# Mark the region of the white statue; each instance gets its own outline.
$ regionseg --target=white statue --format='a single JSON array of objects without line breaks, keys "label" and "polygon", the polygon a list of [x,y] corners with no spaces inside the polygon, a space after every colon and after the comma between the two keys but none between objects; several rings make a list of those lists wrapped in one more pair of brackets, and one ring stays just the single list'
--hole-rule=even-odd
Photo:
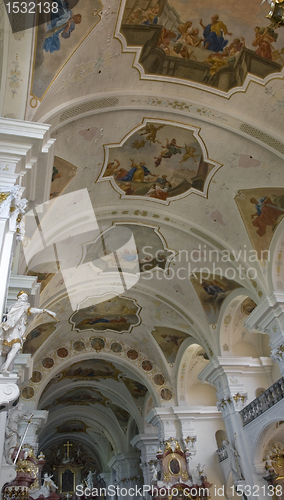
[{"label": "white statue", "polygon": [[46,498],[50,496],[50,493],[54,490],[58,488],[52,479],[53,475],[50,475],[50,476],[46,473],[45,472],[43,479],[43,483],[40,489],[38,489],[32,492],[32,498],[36,499],[41,495],[42,495]]},{"label": "white statue", "polygon": [[224,440],[223,439],[222,444],[224,448],[227,453],[231,471],[232,471],[234,481],[238,481],[243,479],[239,460],[239,456],[236,449],[232,446],[230,445],[228,441]]},{"label": "white statue", "polygon": [[93,487],[93,475],[94,475],[96,471],[93,474],[90,469],[89,472],[85,481],[87,485],[87,487],[91,489],[92,491]]},{"label": "white statue", "polygon": [[272,463],[272,461],[269,455],[266,456],[265,467],[269,475],[272,474],[276,474],[276,471]]},{"label": "white statue", "polygon": [[7,354],[6,360],[0,369],[0,372],[5,373],[9,373],[9,369],[11,365],[21,349],[25,340],[25,335],[28,315],[41,313],[45,312],[55,318],[56,314],[53,312],[46,309],[39,309],[31,306],[28,302],[28,293],[21,290],[17,296],[18,300],[9,308],[7,316],[7,321],[1,323],[2,329],[1,337],[2,343],[2,354]]},{"label": "white statue", "polygon": [[25,224],[23,220],[22,222],[22,217],[25,213],[25,211],[28,201],[27,199],[21,197],[22,194],[20,189],[14,192],[14,207],[11,207],[11,209],[12,213],[10,218],[12,223],[16,229],[16,240],[18,241],[22,241],[25,235]]},{"label": "white statue", "polygon": [[13,462],[12,455],[14,450],[20,443],[21,436],[18,431],[18,424],[23,421],[27,421],[31,418],[32,414],[27,412],[23,411],[23,403],[18,403],[15,407],[10,409],[8,413],[8,416],[5,431],[5,458],[7,463],[12,464]]},{"label": "white statue", "polygon": [[150,472],[152,475],[151,479],[151,483],[153,483],[157,481],[158,477],[158,473],[157,468],[155,464],[156,463],[152,463],[150,467]]},{"label": "white statue", "polygon": [[22,186],[16,185],[10,191],[5,193],[1,193],[2,200],[0,196],[0,215],[6,217],[10,217],[10,228],[12,231],[16,231],[16,241],[22,241],[24,237],[25,233],[25,224],[22,220],[22,216],[24,215],[28,200],[24,198],[21,198],[23,190]]}]

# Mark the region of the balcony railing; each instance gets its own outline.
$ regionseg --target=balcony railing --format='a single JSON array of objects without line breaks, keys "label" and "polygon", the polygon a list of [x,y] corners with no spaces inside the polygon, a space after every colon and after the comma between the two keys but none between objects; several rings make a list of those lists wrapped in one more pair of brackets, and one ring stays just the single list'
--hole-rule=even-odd
[{"label": "balcony railing", "polygon": [[222,448],[218,448],[216,452],[218,455],[219,459],[219,463],[220,463],[227,459],[228,457],[228,452],[226,448],[227,447],[220,447]]},{"label": "balcony railing", "polygon": [[284,376],[276,382],[268,389],[246,406],[240,411],[241,419],[242,417],[243,426],[245,426],[262,414],[266,411],[284,398]]}]

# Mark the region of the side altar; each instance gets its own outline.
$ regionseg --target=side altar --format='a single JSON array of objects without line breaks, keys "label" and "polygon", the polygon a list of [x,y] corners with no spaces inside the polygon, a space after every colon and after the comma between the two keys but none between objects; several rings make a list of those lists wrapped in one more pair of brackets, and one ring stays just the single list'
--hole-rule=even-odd
[{"label": "side altar", "polygon": [[198,464],[195,471],[190,467],[191,455],[190,451],[183,451],[178,441],[173,438],[163,444],[157,454],[157,460],[152,462],[151,466],[152,478],[151,482],[155,500],[170,500],[173,498],[181,498],[187,500],[208,500],[210,497],[210,488],[212,484],[208,482],[207,477],[202,465]]}]

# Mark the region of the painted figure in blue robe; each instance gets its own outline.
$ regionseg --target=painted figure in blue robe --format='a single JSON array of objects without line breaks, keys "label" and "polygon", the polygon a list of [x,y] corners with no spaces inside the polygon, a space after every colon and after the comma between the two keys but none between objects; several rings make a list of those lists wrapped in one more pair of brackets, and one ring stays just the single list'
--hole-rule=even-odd
[{"label": "painted figure in blue robe", "polygon": [[158,24],[158,14],[160,10],[160,5],[158,4],[154,7],[150,8],[146,11],[144,13],[144,21],[141,23],[144,25]]},{"label": "painted figure in blue robe", "polygon": [[204,47],[208,50],[215,52],[222,52],[225,47],[229,41],[224,39],[223,35],[227,35],[231,36],[233,34],[228,32],[227,26],[221,21],[220,22],[219,17],[217,14],[212,16],[211,20],[212,22],[205,27],[203,23],[201,18],[200,23],[204,31],[203,33],[204,41]]},{"label": "painted figure in blue robe", "polygon": [[69,38],[72,32],[75,28],[75,24],[80,24],[82,20],[81,14],[73,15],[72,11],[67,8],[69,7],[68,2],[62,0],[56,0],[56,3],[58,3],[58,13],[51,13],[51,18],[46,27],[47,33],[47,37],[44,42],[43,49],[47,52],[52,52],[60,50],[60,36],[63,38]]},{"label": "painted figure in blue robe", "polygon": [[175,138],[173,138],[170,143],[168,139],[166,139],[167,143],[166,146],[161,146],[165,148],[161,153],[159,157],[154,157],[156,161],[155,160],[155,165],[157,168],[160,164],[163,158],[168,159],[172,157],[172,155],[181,154],[182,154],[182,149],[181,151],[182,146],[178,146]]},{"label": "painted figure in blue robe", "polygon": [[127,174],[122,178],[118,179],[121,181],[125,181],[127,182],[131,181],[140,182],[144,182],[144,178],[149,175],[155,177],[148,169],[145,165],[147,164],[144,161],[139,163],[140,164],[135,164],[133,159],[131,159],[131,168]]},{"label": "painted figure in blue robe", "polygon": [[214,280],[211,282],[207,282],[206,280],[202,280],[202,281],[201,285],[203,289],[207,294],[208,295],[212,296],[215,298],[217,298],[220,293],[224,293],[227,291],[223,285],[219,282],[215,280]]}]

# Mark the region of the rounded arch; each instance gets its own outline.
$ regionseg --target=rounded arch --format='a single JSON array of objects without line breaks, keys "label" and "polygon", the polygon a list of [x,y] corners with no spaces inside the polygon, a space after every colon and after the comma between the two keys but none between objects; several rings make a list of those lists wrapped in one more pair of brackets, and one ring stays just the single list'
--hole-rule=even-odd
[{"label": "rounded arch", "polygon": [[219,333],[219,355],[225,354],[228,355],[228,353],[233,354],[233,340],[230,335],[231,329],[234,322],[234,318],[241,305],[246,298],[250,298],[257,306],[260,300],[255,291],[250,291],[242,289],[236,289],[229,295],[222,306],[217,325],[217,330]]},{"label": "rounded arch", "polygon": [[[118,357],[115,353],[103,352],[104,353],[93,351],[95,352],[86,351],[88,352],[80,352],[63,359],[58,358],[51,369],[49,373],[45,370],[45,375],[37,385],[37,390],[33,399],[29,401],[31,407],[31,402],[36,409],[43,392],[50,381],[54,378],[63,370],[69,367],[73,364],[82,361],[94,359],[98,359],[110,362],[125,368],[132,372],[136,378],[140,379],[142,383],[146,386],[150,393],[153,397],[156,405],[160,405],[160,402],[157,389],[150,375],[146,376],[148,372],[142,372],[142,369],[132,363],[125,357]],[[46,357],[55,357],[55,353],[52,351],[46,354]]]},{"label": "rounded arch", "polygon": [[283,417],[283,411],[281,407],[280,409],[276,409],[271,417],[269,422],[265,421],[262,424],[259,428],[255,428],[254,432],[252,433],[251,440],[251,454],[252,462],[257,471],[257,472],[261,473],[263,470],[263,462],[261,463],[265,449],[270,441],[272,441],[274,436],[276,435],[277,425],[282,421]]},{"label": "rounded arch", "polygon": [[[190,341],[187,341],[187,345],[182,355],[178,366],[177,375],[177,400],[178,404],[182,406],[186,406],[187,404],[188,381],[192,382],[197,379],[199,373],[205,366],[205,362],[209,361],[209,358],[201,345],[196,343],[196,339],[190,339]],[[191,373],[189,378],[188,374],[189,369]],[[200,351],[200,356],[198,355]]]},{"label": "rounded arch", "polygon": [[[88,428],[86,432],[75,432],[69,433],[69,436],[72,440],[75,436],[79,440],[84,438],[85,442],[89,439],[89,443],[95,443],[94,438],[90,439],[93,433],[96,432],[107,439],[116,453],[122,453],[127,451],[126,437],[117,422],[103,411],[99,409],[89,408],[84,408],[84,413],[82,416],[82,408],[78,408],[78,406],[71,406],[64,409],[60,409],[54,412],[50,415],[46,424],[40,433],[40,442],[41,446],[46,446],[50,441],[50,436],[53,435],[51,431],[70,420],[84,420],[84,422]],[[68,432],[64,432],[64,435],[59,433],[57,436],[63,439],[67,439]],[[103,460],[103,455],[102,450],[97,452],[99,453],[101,460]]]}]

